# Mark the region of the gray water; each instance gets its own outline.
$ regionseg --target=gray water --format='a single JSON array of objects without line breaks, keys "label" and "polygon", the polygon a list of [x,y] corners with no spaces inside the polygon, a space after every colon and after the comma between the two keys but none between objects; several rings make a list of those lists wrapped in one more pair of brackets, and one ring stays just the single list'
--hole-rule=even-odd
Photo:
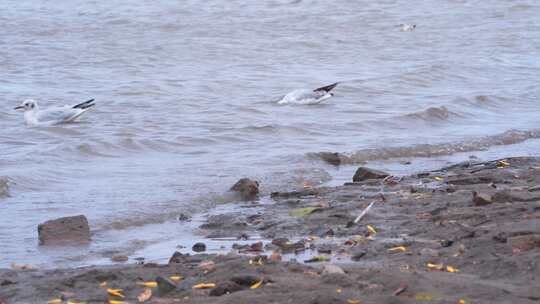
[{"label": "gray water", "polygon": [[[277,1],[133,1],[89,1],[3,0],[0,4],[0,169],[0,268],[15,262],[36,264],[45,267],[61,267],[104,262],[111,252],[134,253],[157,245],[168,256],[175,248],[162,249],[158,244],[185,240],[188,228],[174,219],[179,213],[202,214],[227,201],[223,194],[240,177],[248,176],[262,181],[263,193],[299,187],[306,181],[318,184],[342,181],[355,168],[354,164],[336,169],[310,156],[312,152],[333,151],[349,154],[357,162],[368,161],[381,164],[399,159],[413,159],[413,165],[398,173],[448,161],[456,157],[496,150],[498,155],[534,155],[540,146],[539,98],[540,46],[540,4],[537,0],[345,1],[299,0]],[[51,218],[85,213],[94,232],[93,241],[87,248],[50,249],[38,247],[36,225]],[[27,98],[37,99],[42,107],[74,103],[96,98],[97,106],[77,123],[62,126],[30,128],[24,125],[22,114],[11,109]],[[280,106],[274,102],[292,89],[320,87],[341,80],[333,98],[318,106]],[[418,24],[413,32],[400,32],[400,23]]]}]

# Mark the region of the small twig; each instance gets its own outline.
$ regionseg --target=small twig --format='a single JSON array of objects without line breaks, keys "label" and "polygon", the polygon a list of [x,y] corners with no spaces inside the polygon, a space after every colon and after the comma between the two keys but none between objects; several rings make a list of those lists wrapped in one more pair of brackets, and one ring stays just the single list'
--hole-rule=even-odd
[{"label": "small twig", "polygon": [[355,224],[357,224],[367,213],[369,211],[376,201],[372,201],[360,214],[353,222]]}]

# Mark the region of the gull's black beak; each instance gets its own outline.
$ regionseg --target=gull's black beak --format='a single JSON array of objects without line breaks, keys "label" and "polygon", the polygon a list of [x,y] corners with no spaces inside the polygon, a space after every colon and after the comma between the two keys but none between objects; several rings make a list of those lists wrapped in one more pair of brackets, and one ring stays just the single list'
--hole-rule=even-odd
[{"label": "gull's black beak", "polygon": [[16,107],[15,106],[14,110],[24,109],[24,106],[21,105]]}]

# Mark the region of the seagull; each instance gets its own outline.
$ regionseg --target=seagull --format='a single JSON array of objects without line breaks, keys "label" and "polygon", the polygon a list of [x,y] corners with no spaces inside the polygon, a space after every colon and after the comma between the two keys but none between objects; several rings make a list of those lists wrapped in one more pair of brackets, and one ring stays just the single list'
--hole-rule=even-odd
[{"label": "seagull", "polygon": [[327,99],[335,95],[330,92],[333,88],[337,86],[339,82],[337,82],[332,84],[312,90],[306,89],[298,89],[291,92],[286,95],[280,100],[279,99],[278,104],[292,104],[313,105],[318,104]]},{"label": "seagull", "polygon": [[400,31],[404,32],[408,32],[412,31],[416,28],[416,24],[402,24],[398,25],[400,26]]},{"label": "seagull", "polygon": [[75,105],[66,105],[58,107],[53,107],[45,109],[40,109],[36,100],[29,99],[22,102],[22,104],[14,108],[16,110],[24,109],[24,118],[27,125],[35,126],[38,125],[54,125],[64,123],[72,122],[84,113],[89,110],[89,108],[95,105],[93,98],[89,100]]}]

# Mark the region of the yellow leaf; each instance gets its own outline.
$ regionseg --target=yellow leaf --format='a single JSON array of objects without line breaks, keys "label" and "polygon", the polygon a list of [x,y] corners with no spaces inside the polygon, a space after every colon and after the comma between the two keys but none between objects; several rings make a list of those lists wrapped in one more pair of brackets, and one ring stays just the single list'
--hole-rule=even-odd
[{"label": "yellow leaf", "polygon": [[455,268],[451,266],[446,266],[447,273],[448,272],[452,273],[459,272],[459,269]]},{"label": "yellow leaf", "polygon": [[367,229],[372,233],[375,234],[377,233],[376,229],[372,226],[368,224],[367,226],[366,224]]},{"label": "yellow leaf", "polygon": [[52,299],[54,300],[50,300],[46,303],[49,304],[61,304],[62,302],[62,300],[60,299]]},{"label": "yellow leaf", "polygon": [[373,241],[374,239],[373,235],[370,235],[365,238],[368,240]]},{"label": "yellow leaf", "polygon": [[109,304],[127,304],[127,303],[123,301],[113,300],[109,300]]},{"label": "yellow leaf", "polygon": [[466,304],[467,302],[463,299],[459,299],[461,300],[458,300],[457,304]]},{"label": "yellow leaf", "polygon": [[260,287],[262,285],[263,281],[264,280],[260,280],[260,281],[250,286],[250,289],[256,289]]},{"label": "yellow leaf", "polygon": [[312,213],[319,208],[313,207],[305,207],[307,208],[302,208],[296,209],[289,211],[289,215],[292,216],[297,217],[301,217],[306,216]]},{"label": "yellow leaf", "polygon": [[115,296],[122,298],[126,297],[122,294],[122,289],[114,289],[108,288],[107,291],[110,295]]},{"label": "yellow leaf", "polygon": [[399,251],[406,252],[407,250],[408,249],[404,246],[396,246],[398,247],[389,248],[388,251],[391,252],[395,252]]},{"label": "yellow leaf", "polygon": [[204,289],[215,288],[216,286],[216,284],[212,283],[199,283],[201,284],[197,284],[192,287],[194,289]]},{"label": "yellow leaf", "polygon": [[137,282],[137,284],[143,286],[151,288],[157,287],[157,282],[153,281],[148,281],[150,282]]},{"label": "yellow leaf", "polygon": [[152,290],[148,288],[146,288],[143,292],[138,295],[137,298],[140,303],[142,303],[148,300],[152,297]]},{"label": "yellow leaf", "polygon": [[348,299],[347,302],[349,304],[360,304],[361,302],[360,300]]},{"label": "yellow leaf", "polygon": [[445,179],[439,176],[434,176],[433,178],[438,181],[442,181]]},{"label": "yellow leaf", "polygon": [[445,266],[441,263],[439,264],[427,263],[427,267],[431,269],[433,269],[442,270],[444,267]]},{"label": "yellow leaf", "polygon": [[415,295],[415,300],[418,301],[431,301],[433,300],[433,296],[429,294],[424,293],[420,293]]},{"label": "yellow leaf", "polygon": [[339,289],[336,289],[337,294],[338,293],[342,293],[342,289],[341,288],[337,288]]},{"label": "yellow leaf", "polygon": [[181,276],[174,275],[176,276],[170,276],[169,279],[173,281],[179,281],[183,279],[183,277]]}]

